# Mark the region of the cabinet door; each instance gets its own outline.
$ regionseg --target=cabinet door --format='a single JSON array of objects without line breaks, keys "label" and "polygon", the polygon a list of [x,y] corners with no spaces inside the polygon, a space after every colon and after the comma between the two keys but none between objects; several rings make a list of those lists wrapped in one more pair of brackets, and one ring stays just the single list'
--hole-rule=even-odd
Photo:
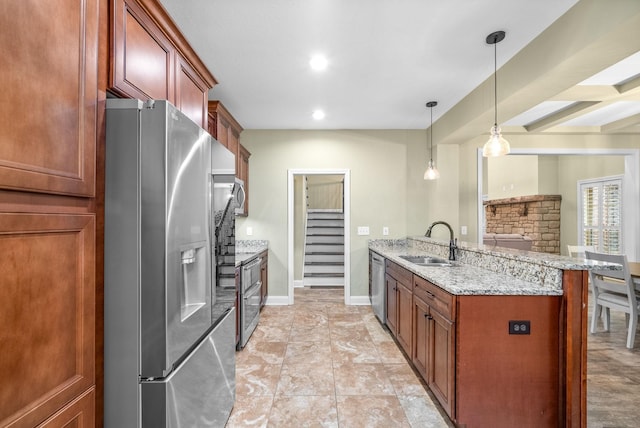
[{"label": "cabinet door", "polygon": [[387,300],[386,304],[387,314],[387,325],[395,337],[397,334],[397,281],[392,277],[386,274],[386,294]]},{"label": "cabinet door", "polygon": [[169,40],[135,0],[115,0],[114,5],[111,83],[111,90],[121,96],[143,99],[166,99],[175,104],[174,77],[175,49]]},{"label": "cabinet door", "polygon": [[454,404],[454,379],[455,357],[454,351],[455,341],[455,332],[453,323],[439,313],[433,310],[430,312],[431,336],[431,343],[430,358],[428,374],[428,385],[447,413],[453,418]]},{"label": "cabinet door", "polygon": [[[216,139],[223,145],[228,148],[228,139],[230,124],[225,119],[222,115],[218,114],[216,120]],[[234,154],[237,158],[237,154],[235,151]]]},{"label": "cabinet door", "polygon": [[421,375],[425,381],[428,381],[427,371],[428,369],[430,333],[430,313],[429,306],[422,300],[414,296],[413,305],[413,347],[412,360],[416,369]]},{"label": "cabinet door", "polygon": [[60,428],[64,427],[89,428],[95,426],[95,393],[93,388],[75,400],[42,424],[37,428]]},{"label": "cabinet door", "polygon": [[206,129],[208,124],[207,105],[208,88],[206,84],[196,73],[191,66],[181,55],[177,54],[176,86],[175,103],[176,107],[201,127]]},{"label": "cabinet door", "polygon": [[0,270],[2,279],[0,289],[0,340],[2,350],[0,356],[0,425],[5,426],[34,426],[40,423],[95,384],[95,242],[96,224],[94,215],[74,215],[20,214],[0,213]]},{"label": "cabinet door", "polygon": [[0,104],[0,115],[3,119],[0,128],[0,188],[90,197],[95,195],[95,164],[98,106],[96,102],[98,94],[98,34],[99,18],[98,1],[59,0],[54,2],[3,1],[0,10],[0,38],[4,51],[0,74],[3,94]]},{"label": "cabinet door", "polygon": [[262,257],[261,268],[261,283],[262,281],[261,290],[261,307],[265,306],[268,295],[268,257],[266,253],[264,253],[260,256]]},{"label": "cabinet door", "polygon": [[397,284],[397,305],[398,309],[397,316],[397,337],[398,341],[403,348],[407,355],[411,355],[412,349],[412,338],[413,334],[412,327],[412,314],[413,296],[411,290],[406,287],[400,281]]}]

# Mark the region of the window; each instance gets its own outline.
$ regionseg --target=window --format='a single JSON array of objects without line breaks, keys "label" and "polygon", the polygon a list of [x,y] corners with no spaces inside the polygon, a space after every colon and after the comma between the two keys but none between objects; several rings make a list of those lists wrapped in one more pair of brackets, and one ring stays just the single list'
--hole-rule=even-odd
[{"label": "window", "polygon": [[601,179],[578,181],[579,191],[579,237],[580,245],[594,246],[598,252],[610,254],[621,254],[623,246],[622,239],[622,182],[621,177],[609,177]]}]

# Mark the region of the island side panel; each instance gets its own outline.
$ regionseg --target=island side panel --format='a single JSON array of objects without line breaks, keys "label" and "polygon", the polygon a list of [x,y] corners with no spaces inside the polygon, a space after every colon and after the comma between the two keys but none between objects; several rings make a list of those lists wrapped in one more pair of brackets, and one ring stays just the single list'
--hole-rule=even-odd
[{"label": "island side panel", "polygon": [[561,409],[564,423],[560,425],[569,428],[585,428],[587,421],[587,332],[588,310],[588,271],[563,271],[563,285],[561,345],[560,377],[561,387],[560,403],[564,405]]},{"label": "island side panel", "polygon": [[[557,427],[561,417],[558,402],[560,394],[560,352],[561,296],[458,296],[457,355],[456,388],[457,403],[456,422],[462,426],[473,427]],[[511,320],[530,321],[529,334],[509,334],[509,324]]]}]

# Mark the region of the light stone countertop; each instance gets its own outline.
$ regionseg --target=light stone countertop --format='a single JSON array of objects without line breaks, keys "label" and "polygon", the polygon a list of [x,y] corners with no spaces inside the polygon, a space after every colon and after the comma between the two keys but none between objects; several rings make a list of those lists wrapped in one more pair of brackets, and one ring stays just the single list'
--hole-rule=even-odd
[{"label": "light stone countertop", "polygon": [[[435,256],[447,259],[449,243],[428,238],[414,237],[403,240],[369,240],[369,249],[392,261],[454,295],[563,295],[562,270],[587,270],[596,266],[602,268],[603,264],[547,254],[497,248],[485,248],[481,245],[460,243],[458,253],[458,261],[453,262],[453,266],[434,267],[417,265],[402,259],[400,255]],[[618,269],[620,265],[607,265],[612,269]]]},{"label": "light stone countertop", "polygon": [[241,265],[249,261],[254,258],[260,253],[264,251],[268,250],[268,240],[236,240],[235,245],[236,255],[235,253],[236,264],[235,262],[236,267]]}]

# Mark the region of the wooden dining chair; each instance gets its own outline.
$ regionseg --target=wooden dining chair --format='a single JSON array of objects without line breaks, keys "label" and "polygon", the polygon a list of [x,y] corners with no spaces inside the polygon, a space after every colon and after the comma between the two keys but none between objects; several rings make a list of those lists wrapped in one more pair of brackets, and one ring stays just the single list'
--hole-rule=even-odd
[{"label": "wooden dining chair", "polygon": [[585,251],[586,259],[619,264],[622,265],[622,270],[612,270],[598,269],[590,270],[589,273],[593,296],[593,311],[590,332],[595,334],[597,321],[601,311],[604,309],[604,329],[608,332],[610,325],[610,309],[617,310],[625,313],[628,328],[627,341],[627,348],[633,349],[639,314],[638,300],[625,255],[611,255]]}]

